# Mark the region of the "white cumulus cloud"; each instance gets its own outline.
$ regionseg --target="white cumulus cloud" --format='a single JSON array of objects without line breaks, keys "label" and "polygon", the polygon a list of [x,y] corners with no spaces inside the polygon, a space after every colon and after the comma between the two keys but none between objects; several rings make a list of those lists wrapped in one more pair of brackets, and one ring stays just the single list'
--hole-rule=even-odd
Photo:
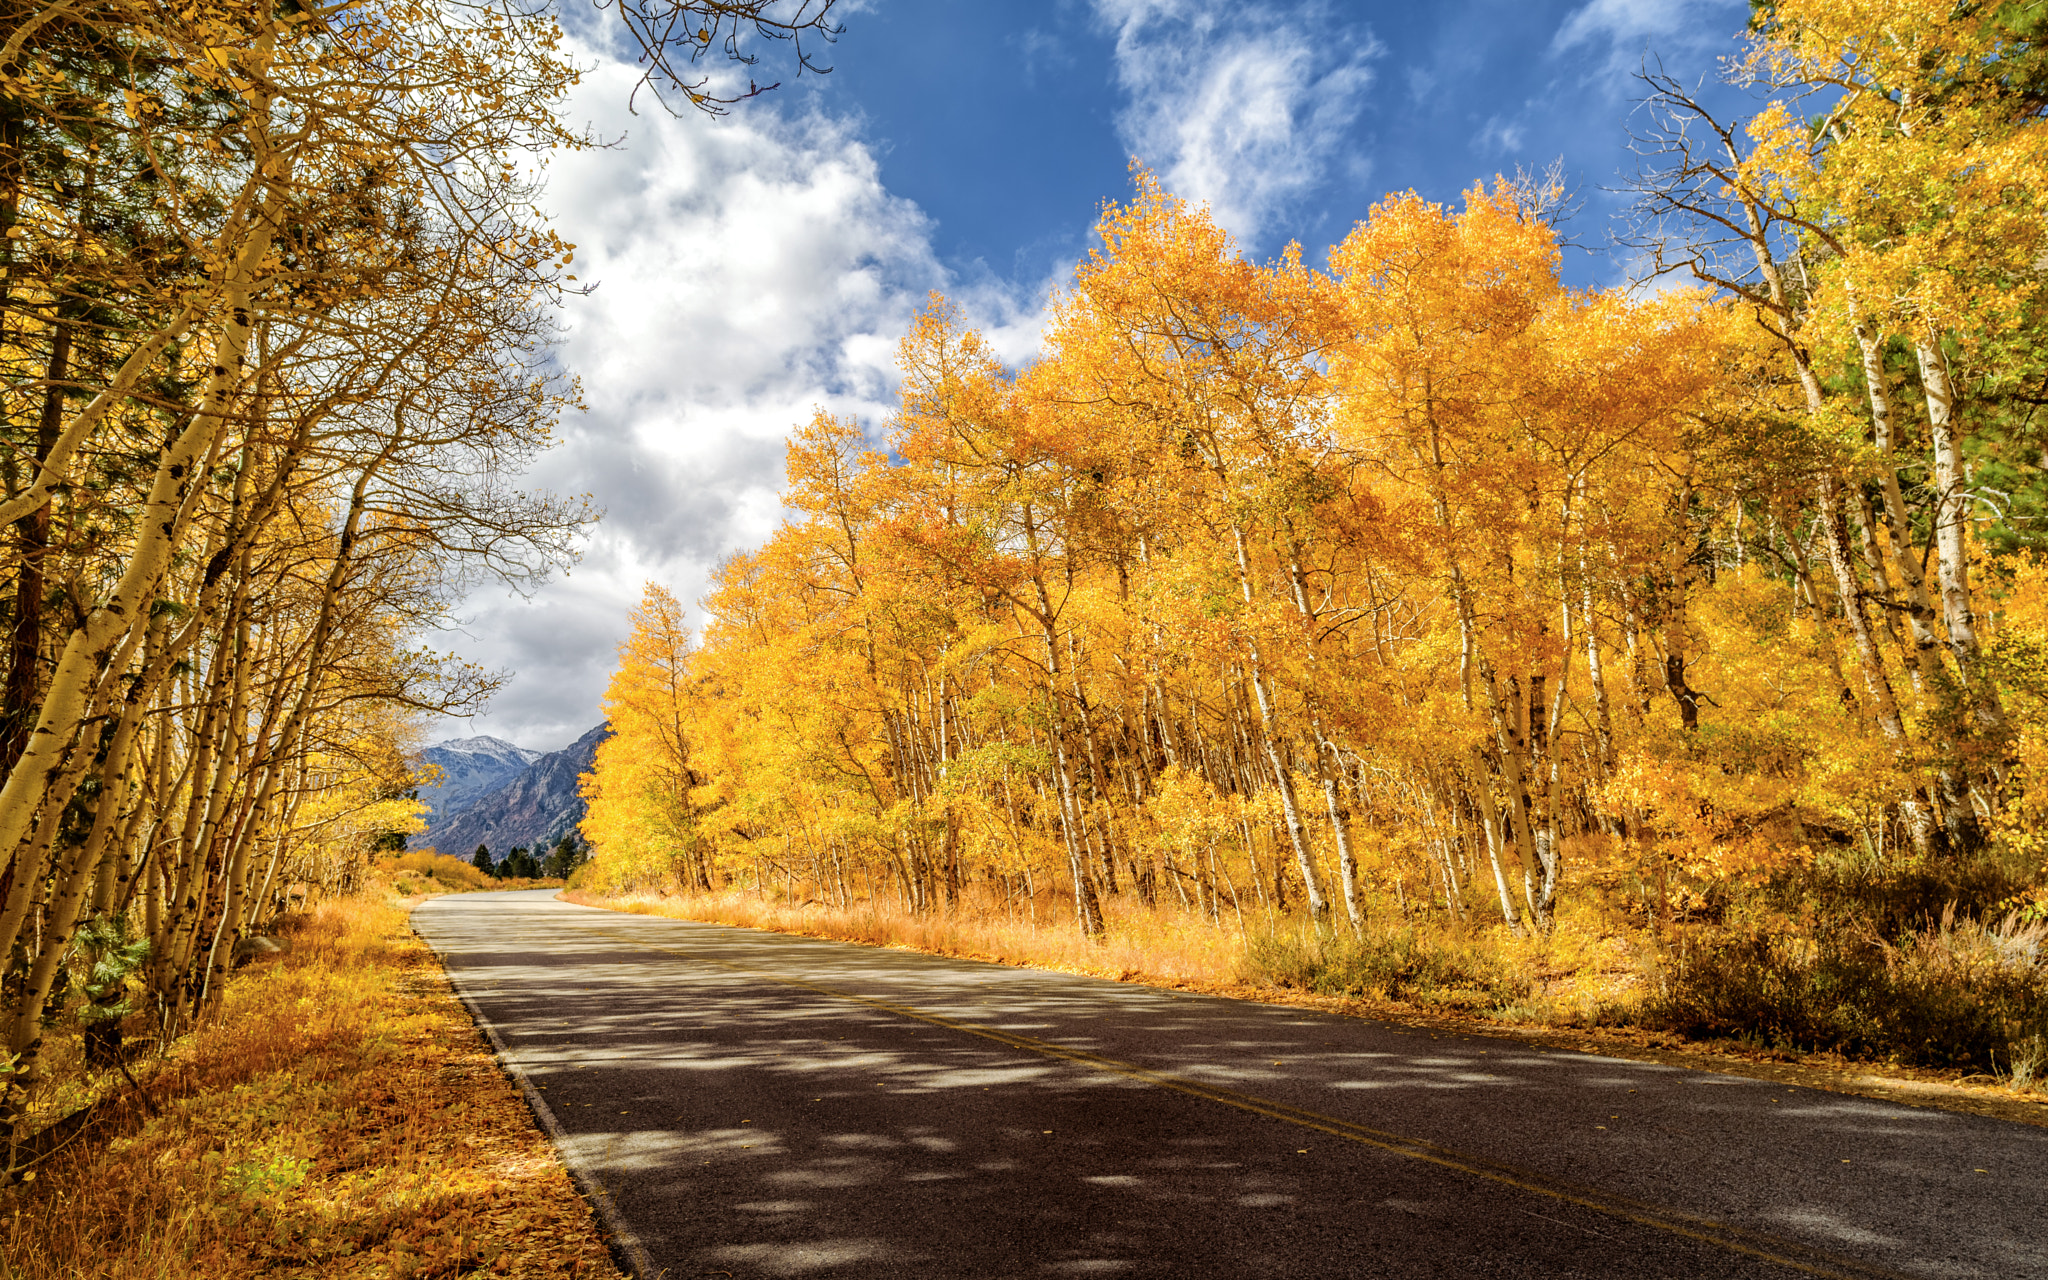
[{"label": "white cumulus cloud", "polygon": [[1382,49],[1362,24],[1336,16],[1328,5],[1268,6],[1218,0],[1094,0],[1098,19],[1116,35],[1116,78],[1130,98],[1117,123],[1125,143],[1177,195],[1208,203],[1218,221],[1247,245],[1259,245],[1277,217],[1337,168],[1356,168],[1347,151],[1348,133],[1373,78],[1370,63]]},{"label": "white cumulus cloud", "polygon": [[[889,194],[855,125],[820,114],[744,108],[723,120],[669,117],[642,95],[637,117],[626,107],[638,72],[619,60],[585,56],[595,67],[576,92],[569,116],[622,143],[553,159],[546,201],[564,238],[578,245],[573,270],[595,291],[566,305],[560,364],[580,379],[589,412],[569,419],[530,483],[560,492],[592,494],[607,511],[576,571],[525,601],[488,588],[473,593],[464,610],[469,660],[515,673],[483,717],[444,726],[447,734],[490,733],[545,750],[566,744],[599,719],[599,700],[643,580],[654,578],[692,605],[723,558],[762,543],[780,518],[783,440],[817,405],[882,426],[894,387],[896,344],[930,291],[953,283],[932,250],[930,222],[916,204]],[[991,280],[959,292],[970,319],[985,321],[1004,354],[1019,359],[1037,347],[1036,303]]]}]

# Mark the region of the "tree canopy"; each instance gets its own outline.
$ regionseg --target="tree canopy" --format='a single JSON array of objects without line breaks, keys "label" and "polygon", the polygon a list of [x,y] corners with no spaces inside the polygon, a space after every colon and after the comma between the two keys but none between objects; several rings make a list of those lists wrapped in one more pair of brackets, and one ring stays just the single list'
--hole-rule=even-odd
[{"label": "tree canopy", "polygon": [[1649,77],[1633,240],[1662,290],[1572,289],[1560,279],[1554,191],[1525,180],[1475,186],[1456,207],[1390,194],[1313,271],[1295,251],[1254,263],[1211,218],[1140,174],[1132,197],[1103,208],[1098,246],[1050,306],[1038,357],[1011,369],[938,297],[903,337],[895,416],[873,427],[821,413],[790,439],[783,526],[717,576],[693,638],[677,600],[650,583],[606,703],[616,730],[586,782],[594,887],[745,885],[840,906],[888,902],[907,912],[1030,911],[1055,891],[1077,929],[1099,936],[1112,897],[1176,903],[1219,924],[1287,914],[1356,934],[1388,910],[1542,937],[1571,909],[1647,933],[1722,918],[1737,896],[1814,873],[1924,880],[1986,909],[2040,912],[2038,664],[2041,336],[2048,125],[2039,108],[2032,7],[1786,0],[1763,9],[1734,70],[1769,95],[1753,118],[1719,121],[1673,80]]}]

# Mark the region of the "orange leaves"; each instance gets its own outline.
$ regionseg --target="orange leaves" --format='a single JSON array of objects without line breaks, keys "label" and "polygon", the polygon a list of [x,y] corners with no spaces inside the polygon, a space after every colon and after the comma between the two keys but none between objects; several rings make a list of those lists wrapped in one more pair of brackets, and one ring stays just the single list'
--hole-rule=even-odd
[{"label": "orange leaves", "polygon": [[[1063,877],[1080,921],[1121,884],[1187,894],[1215,920],[1223,890],[1276,910],[1332,860],[1369,889],[1373,864],[1443,878],[1446,904],[1499,896],[1474,869],[1498,852],[1540,920],[1596,817],[1628,816],[1633,872],[1668,866],[1703,883],[1749,881],[1807,855],[1820,831],[1868,828],[1912,786],[1842,702],[1831,623],[1791,607],[1784,580],[1700,563],[1727,477],[1786,407],[1759,354],[1753,319],[1700,295],[1571,291],[1558,280],[1558,239],[1525,189],[1474,189],[1460,211],[1392,196],[1332,254],[1333,274],[1243,260],[1221,229],[1141,175],[1134,199],[1104,208],[1101,245],[1052,309],[1042,358],[1014,372],[937,297],[903,340],[900,398],[884,454],[860,424],[821,413],[793,434],[788,457],[790,519],[765,546],[722,571],[685,709],[698,839],[729,874],[842,905],[895,893],[915,912],[989,884],[1032,905]],[[636,767],[600,756],[602,787]]]},{"label": "orange leaves", "polygon": [[1292,250],[1281,262],[1261,268],[1245,260],[1203,209],[1191,209],[1141,173],[1137,200],[1104,207],[1103,246],[1080,271],[1073,293],[1055,303],[1047,360],[1034,371],[1076,408],[1084,408],[1094,430],[1168,460],[1177,452],[1191,465],[1226,470],[1255,455],[1271,460],[1278,442],[1315,419],[1323,384],[1314,359],[1322,345],[1320,278],[1302,269]]},{"label": "orange leaves", "polygon": [[1580,594],[1592,542],[1603,544],[1590,561],[1627,564],[1670,542],[1668,514],[1652,497],[1689,469],[1684,430],[1722,376],[1724,329],[1717,310],[1686,296],[1640,305],[1614,293],[1573,294],[1559,282],[1556,233],[1525,205],[1525,195],[1503,183],[1470,191],[1462,212],[1399,195],[1378,206],[1331,255],[1345,332],[1331,347],[1332,376],[1342,394],[1335,429],[1342,444],[1407,495],[1402,536],[1419,562],[1431,565],[1445,595],[1463,595],[1477,631],[1473,643],[1524,670],[1556,669],[1562,661],[1554,634],[1565,599]]},{"label": "orange leaves", "polygon": [[1631,817],[1640,842],[1628,851],[1640,857],[1663,856],[1694,882],[1753,884],[1779,869],[1811,856],[1793,806],[1790,786],[1782,781],[1755,777],[1719,777],[1670,760],[1631,758],[1597,792],[1600,804]]},{"label": "orange leaves", "polygon": [[[1408,193],[1389,196],[1331,252],[1332,269],[1340,280],[1341,320],[1378,358],[1379,376],[1404,386],[1413,382],[1426,362],[1460,358],[1480,363],[1509,355],[1513,342],[1533,325],[1544,305],[1563,290],[1557,278],[1559,255],[1553,229],[1524,212],[1513,189],[1501,183],[1490,193],[1480,186],[1466,192],[1466,209],[1457,213]],[[1444,395],[1455,397],[1458,377],[1434,377]]]}]

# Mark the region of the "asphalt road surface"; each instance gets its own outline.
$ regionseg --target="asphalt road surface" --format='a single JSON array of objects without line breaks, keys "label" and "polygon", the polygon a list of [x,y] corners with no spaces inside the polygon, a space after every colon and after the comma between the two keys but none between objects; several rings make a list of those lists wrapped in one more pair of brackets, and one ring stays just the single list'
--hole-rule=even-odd
[{"label": "asphalt road surface", "polygon": [[2048,1277],[2048,1130],[1733,1077],[1026,969],[579,908],[535,891],[437,897],[413,916],[553,1129],[571,1167],[607,1210],[634,1270],[665,1277],[1352,1276],[1425,1277]]}]

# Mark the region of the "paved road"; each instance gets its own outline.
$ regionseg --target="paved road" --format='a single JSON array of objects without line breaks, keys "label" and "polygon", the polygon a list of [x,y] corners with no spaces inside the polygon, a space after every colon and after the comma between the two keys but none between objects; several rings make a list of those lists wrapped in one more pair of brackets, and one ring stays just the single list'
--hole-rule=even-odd
[{"label": "paved road", "polygon": [[666,1277],[1351,1276],[1428,1277],[2048,1277],[2048,1130],[1711,1074],[1030,970],[579,908],[538,892],[444,896],[418,907],[413,919],[560,1128],[563,1150],[583,1180],[601,1186],[644,1263]]}]

